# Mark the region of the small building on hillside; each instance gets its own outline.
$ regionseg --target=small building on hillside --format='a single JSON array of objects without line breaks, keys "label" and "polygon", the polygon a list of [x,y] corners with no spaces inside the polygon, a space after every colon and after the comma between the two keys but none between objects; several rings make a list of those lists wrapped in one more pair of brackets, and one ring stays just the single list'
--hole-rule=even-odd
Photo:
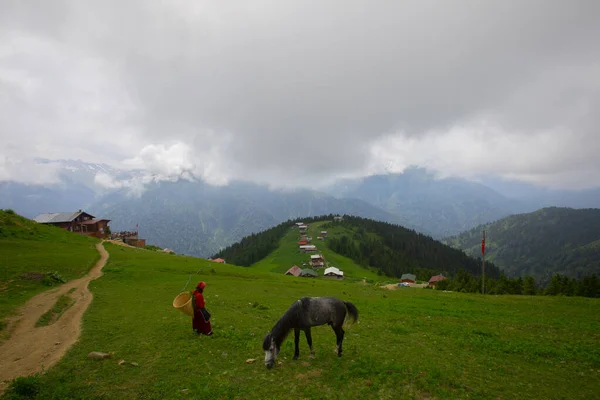
[{"label": "small building on hillside", "polygon": [[435,286],[437,283],[438,282],[447,279],[446,277],[440,274],[441,275],[432,276],[429,281],[428,284],[428,286],[435,288]]},{"label": "small building on hillside", "polygon": [[299,242],[298,240],[298,244],[299,246],[303,245],[307,245],[308,241],[307,243],[307,240],[300,240]]},{"label": "small building on hillside", "polygon": [[297,226],[305,225],[304,224],[304,222],[298,222],[294,224]]},{"label": "small building on hillside", "polygon": [[296,265],[295,265],[293,266],[285,272],[285,275],[300,276],[303,270]]},{"label": "small building on hillside", "polygon": [[329,267],[324,270],[324,276],[332,278],[341,279],[345,278],[344,277],[344,273],[337,268],[335,267]]},{"label": "small building on hillside", "polygon": [[317,247],[314,245],[300,245],[299,248],[302,252],[307,253],[311,252],[315,252],[317,251]]},{"label": "small building on hillside", "polygon": [[224,259],[220,258],[215,258],[217,259],[210,259],[210,261],[218,263],[224,263],[224,264],[226,263]]},{"label": "small building on hillside", "polygon": [[72,232],[99,238],[106,238],[109,230],[108,225],[111,220],[98,218],[81,210],[75,212],[47,213],[36,216],[33,220],[38,223],[52,225]]},{"label": "small building on hillside", "polygon": [[318,255],[311,255],[310,263],[313,268],[323,268],[325,265],[325,259],[322,254],[321,256],[320,254]]},{"label": "small building on hillside", "polygon": [[415,283],[416,283],[416,275],[406,273],[408,274],[402,274],[400,281],[402,282]]},{"label": "small building on hillside", "polygon": [[311,268],[307,268],[302,270],[300,276],[303,277],[318,277],[318,273],[312,269]]},{"label": "small building on hillside", "polygon": [[325,238],[326,236],[327,238],[327,233],[328,235],[327,231],[321,231],[321,237]]},{"label": "small building on hillside", "polygon": [[334,218],[334,222],[341,222],[343,219],[343,217],[338,215],[339,216],[335,216]]}]

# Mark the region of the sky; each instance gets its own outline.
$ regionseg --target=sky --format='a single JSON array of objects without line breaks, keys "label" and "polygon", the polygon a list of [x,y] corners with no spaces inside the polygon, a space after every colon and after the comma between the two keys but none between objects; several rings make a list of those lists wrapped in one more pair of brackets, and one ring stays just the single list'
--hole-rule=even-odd
[{"label": "sky", "polygon": [[[191,175],[217,185],[240,179],[268,184],[274,187],[315,186],[340,178],[401,171],[416,164],[446,176],[473,178],[488,176],[525,181],[549,187],[575,189],[600,186],[600,1],[561,1],[548,0],[475,1],[457,0],[360,1],[344,0],[261,1],[143,0],[36,1],[0,0],[0,171],[0,179],[32,183],[50,183],[56,180],[55,170],[35,163],[35,157],[101,162],[120,168],[141,168],[169,179]],[[102,177],[100,184],[115,185],[115,181]]]}]

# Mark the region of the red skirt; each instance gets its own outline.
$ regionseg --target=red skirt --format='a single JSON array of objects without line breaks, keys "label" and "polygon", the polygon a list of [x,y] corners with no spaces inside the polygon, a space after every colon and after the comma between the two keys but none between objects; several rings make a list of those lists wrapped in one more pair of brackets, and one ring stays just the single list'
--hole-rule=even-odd
[{"label": "red skirt", "polygon": [[206,321],[200,309],[195,311],[193,319],[193,330],[199,334],[201,333],[205,335],[212,335],[212,330],[210,321]]}]

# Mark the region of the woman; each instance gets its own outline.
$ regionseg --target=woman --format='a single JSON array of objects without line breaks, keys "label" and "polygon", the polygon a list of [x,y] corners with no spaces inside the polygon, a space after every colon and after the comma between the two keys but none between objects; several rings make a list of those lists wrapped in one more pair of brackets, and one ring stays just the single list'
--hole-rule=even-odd
[{"label": "woman", "polygon": [[206,282],[199,282],[193,294],[194,306],[193,329],[196,334],[200,334],[201,333],[208,336],[212,335],[213,333],[210,322],[209,323],[210,315],[205,308],[205,301],[203,295],[203,291],[206,286]]}]

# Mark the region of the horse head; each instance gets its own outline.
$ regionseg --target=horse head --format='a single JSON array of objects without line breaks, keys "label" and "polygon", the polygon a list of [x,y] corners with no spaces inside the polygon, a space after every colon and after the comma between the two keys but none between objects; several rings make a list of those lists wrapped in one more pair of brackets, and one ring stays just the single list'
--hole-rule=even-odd
[{"label": "horse head", "polygon": [[275,340],[270,333],[265,336],[263,343],[263,349],[265,352],[265,364],[268,369],[272,368],[274,364],[278,354],[280,350],[275,341]]}]

